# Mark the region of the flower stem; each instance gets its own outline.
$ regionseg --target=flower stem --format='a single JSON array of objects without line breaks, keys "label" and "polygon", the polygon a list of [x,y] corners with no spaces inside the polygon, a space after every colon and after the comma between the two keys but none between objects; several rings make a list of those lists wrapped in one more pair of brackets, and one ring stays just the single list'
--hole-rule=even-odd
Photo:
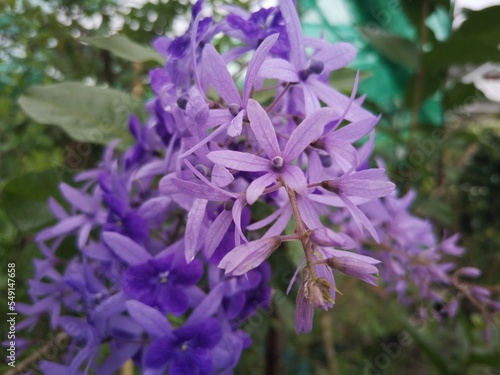
[{"label": "flower stem", "polygon": [[296,195],[294,190],[289,188],[286,184],[281,175],[277,180],[285,187],[292,209],[293,215],[295,222],[295,232],[302,244],[307,264],[306,266],[309,270],[311,276],[314,281],[317,277],[315,266],[315,260],[313,254],[313,249],[310,242],[308,234],[308,229],[301,217],[300,211],[298,206],[297,199]]}]

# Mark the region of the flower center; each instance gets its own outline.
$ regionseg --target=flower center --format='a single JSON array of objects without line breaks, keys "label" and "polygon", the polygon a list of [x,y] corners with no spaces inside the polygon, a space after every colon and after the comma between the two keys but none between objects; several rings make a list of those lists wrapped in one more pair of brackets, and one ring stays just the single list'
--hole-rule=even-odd
[{"label": "flower center", "polygon": [[275,156],[271,161],[271,163],[274,169],[279,169],[283,166],[284,162],[284,159],[280,156]]},{"label": "flower center", "polygon": [[187,342],[186,342],[182,343],[182,344],[180,348],[180,350],[184,352],[185,351],[188,349],[188,345]]},{"label": "flower center", "polygon": [[308,67],[298,72],[299,77],[302,81],[306,81],[312,73],[313,74],[317,75],[321,74],[324,69],[324,64],[321,60],[311,60]]},{"label": "flower center", "polygon": [[232,116],[235,116],[240,112],[241,108],[238,104],[232,103],[234,104],[229,105],[228,109],[229,111]]},{"label": "flower center", "polygon": [[158,278],[161,284],[165,284],[166,283],[168,279],[169,271],[167,271],[160,273],[158,276]]}]

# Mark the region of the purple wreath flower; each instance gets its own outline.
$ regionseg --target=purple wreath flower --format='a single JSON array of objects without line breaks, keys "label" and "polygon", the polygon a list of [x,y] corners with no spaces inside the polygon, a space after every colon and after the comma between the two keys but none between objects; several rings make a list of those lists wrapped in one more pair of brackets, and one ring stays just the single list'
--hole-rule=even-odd
[{"label": "purple wreath flower", "polygon": [[208,154],[208,158],[215,163],[234,170],[252,172],[264,172],[261,176],[252,181],[247,189],[246,199],[249,204],[253,204],[261,195],[265,188],[277,180],[281,176],[288,186],[299,193],[306,194],[307,184],[303,171],[297,166],[291,164],[310,144],[320,136],[326,123],[331,120],[334,113],[331,109],[327,108],[320,109],[306,118],[292,133],[282,152],[279,145],[273,125],[268,115],[257,101],[250,99],[247,110],[251,128],[259,145],[264,151],[267,158],[243,152],[227,150],[221,151],[214,151]]}]

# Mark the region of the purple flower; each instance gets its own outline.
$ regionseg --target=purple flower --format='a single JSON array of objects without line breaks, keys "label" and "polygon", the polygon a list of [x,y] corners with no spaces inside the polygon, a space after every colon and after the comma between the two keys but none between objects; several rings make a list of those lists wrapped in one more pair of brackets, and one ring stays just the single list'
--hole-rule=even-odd
[{"label": "purple flower", "polygon": [[215,163],[234,170],[253,172],[264,172],[264,174],[251,182],[247,189],[246,197],[248,204],[253,204],[260,196],[267,186],[275,182],[280,175],[288,186],[297,192],[305,194],[307,185],[303,171],[297,166],[291,164],[312,142],[320,136],[324,126],[332,117],[333,113],[331,109],[326,108],[320,109],[306,118],[291,134],[282,152],[277,139],[273,124],[264,109],[255,100],[249,100],[247,111],[251,128],[259,145],[264,151],[267,158],[237,151],[226,150],[222,151],[214,151],[208,154],[208,158]]},{"label": "purple flower", "polygon": [[173,330],[171,334],[159,338],[153,342],[148,351],[146,357],[146,366],[154,369],[161,368],[168,365],[168,373],[174,375],[182,375],[186,374],[201,375],[207,375],[211,373],[213,365],[212,360],[211,351],[221,339],[222,333],[219,321],[213,318],[209,318],[204,320],[193,323],[187,324],[177,329]]},{"label": "purple flower", "polygon": [[[297,83],[302,90],[306,116],[320,108],[319,99],[337,111],[337,115],[341,116],[343,109],[349,107],[349,99],[324,83],[319,79],[321,74],[327,74],[334,70],[342,68],[354,59],[356,52],[354,46],[347,43],[338,43],[333,45],[321,40],[316,40],[312,47],[318,50],[308,61],[306,55],[300,22],[292,0],[280,0],[280,8],[285,24],[290,44],[289,61],[279,58],[267,60],[263,66],[260,75],[266,78],[272,78],[292,83]],[[349,120],[354,121],[372,117],[370,113],[360,107],[357,103],[353,103],[345,117]]]},{"label": "purple flower", "polygon": [[165,257],[150,259],[145,263],[130,266],[125,273],[123,279],[123,289],[126,294],[150,306],[157,306],[164,313],[171,313],[175,315],[180,315],[186,311],[189,306],[189,300],[186,288],[197,283],[201,279],[203,272],[203,267],[200,261],[194,260],[190,264],[186,264],[184,260],[176,260],[174,253]]},{"label": "purple flower", "polygon": [[189,306],[189,287],[195,284],[201,279],[203,272],[203,266],[199,260],[194,260],[188,265],[180,254],[170,254],[154,258],[143,248],[128,238],[117,233],[105,232],[102,237],[107,246],[118,256],[130,265],[123,277],[123,289],[126,294],[150,306],[157,306],[163,312],[179,315],[185,312]]},{"label": "purple flower", "polygon": [[237,247],[227,254],[219,263],[219,268],[225,269],[225,275],[239,276],[257,267],[270,256],[273,251],[279,247],[282,241],[278,235],[274,237],[264,238],[246,243]]}]

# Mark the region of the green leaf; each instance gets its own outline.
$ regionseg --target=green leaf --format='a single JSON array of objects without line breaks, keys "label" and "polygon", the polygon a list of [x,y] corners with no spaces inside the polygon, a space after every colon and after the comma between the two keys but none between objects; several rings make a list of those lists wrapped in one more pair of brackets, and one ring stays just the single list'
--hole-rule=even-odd
[{"label": "green leaf", "polygon": [[131,113],[143,111],[141,103],[128,94],[113,89],[105,88],[91,87],[75,82],[57,84],[41,86],[32,86],[20,97],[19,104],[26,113],[35,120],[43,124],[59,126],[68,133],[70,137],[78,141],[99,144],[105,144],[114,139],[121,139],[120,147],[126,147],[132,140],[127,128],[128,118]]},{"label": "green leaf", "polygon": [[500,24],[497,19],[500,19],[500,6],[495,6],[476,11],[467,12],[467,18],[447,42],[436,44],[432,50],[424,55],[423,61],[426,66],[430,68],[435,68],[446,67],[455,64],[462,64],[473,63],[480,64],[486,62],[496,62],[500,61],[500,50],[497,48],[500,43]]},{"label": "green leaf", "polygon": [[148,49],[138,44],[123,36],[111,36],[109,37],[91,37],[81,38],[80,40],[101,49],[108,50],[117,56],[130,61],[137,62],[155,61],[162,65],[165,62],[162,56],[156,52]]},{"label": "green leaf", "polygon": [[491,350],[480,348],[474,348],[470,353],[467,359],[467,363],[472,364],[478,364],[490,366],[497,368],[500,368],[500,350]]},{"label": "green leaf", "polygon": [[389,33],[381,29],[369,28],[360,28],[360,32],[368,41],[372,47],[378,51],[381,55],[394,62],[416,69],[418,65],[419,53],[417,46],[411,41],[394,34]]},{"label": "green leaf", "polygon": [[29,173],[13,179],[8,182],[2,192],[2,197],[7,215],[15,225],[22,232],[33,232],[55,220],[48,207],[48,199],[52,196],[56,198],[63,199],[57,187],[61,181],[69,181],[70,175],[64,170],[50,169],[45,171]]},{"label": "green leaf", "polygon": [[465,84],[459,82],[454,84],[454,86],[450,88],[446,91],[445,96],[444,104],[446,109],[454,109],[465,104],[470,104],[478,100],[479,96],[478,91],[473,83]]}]

